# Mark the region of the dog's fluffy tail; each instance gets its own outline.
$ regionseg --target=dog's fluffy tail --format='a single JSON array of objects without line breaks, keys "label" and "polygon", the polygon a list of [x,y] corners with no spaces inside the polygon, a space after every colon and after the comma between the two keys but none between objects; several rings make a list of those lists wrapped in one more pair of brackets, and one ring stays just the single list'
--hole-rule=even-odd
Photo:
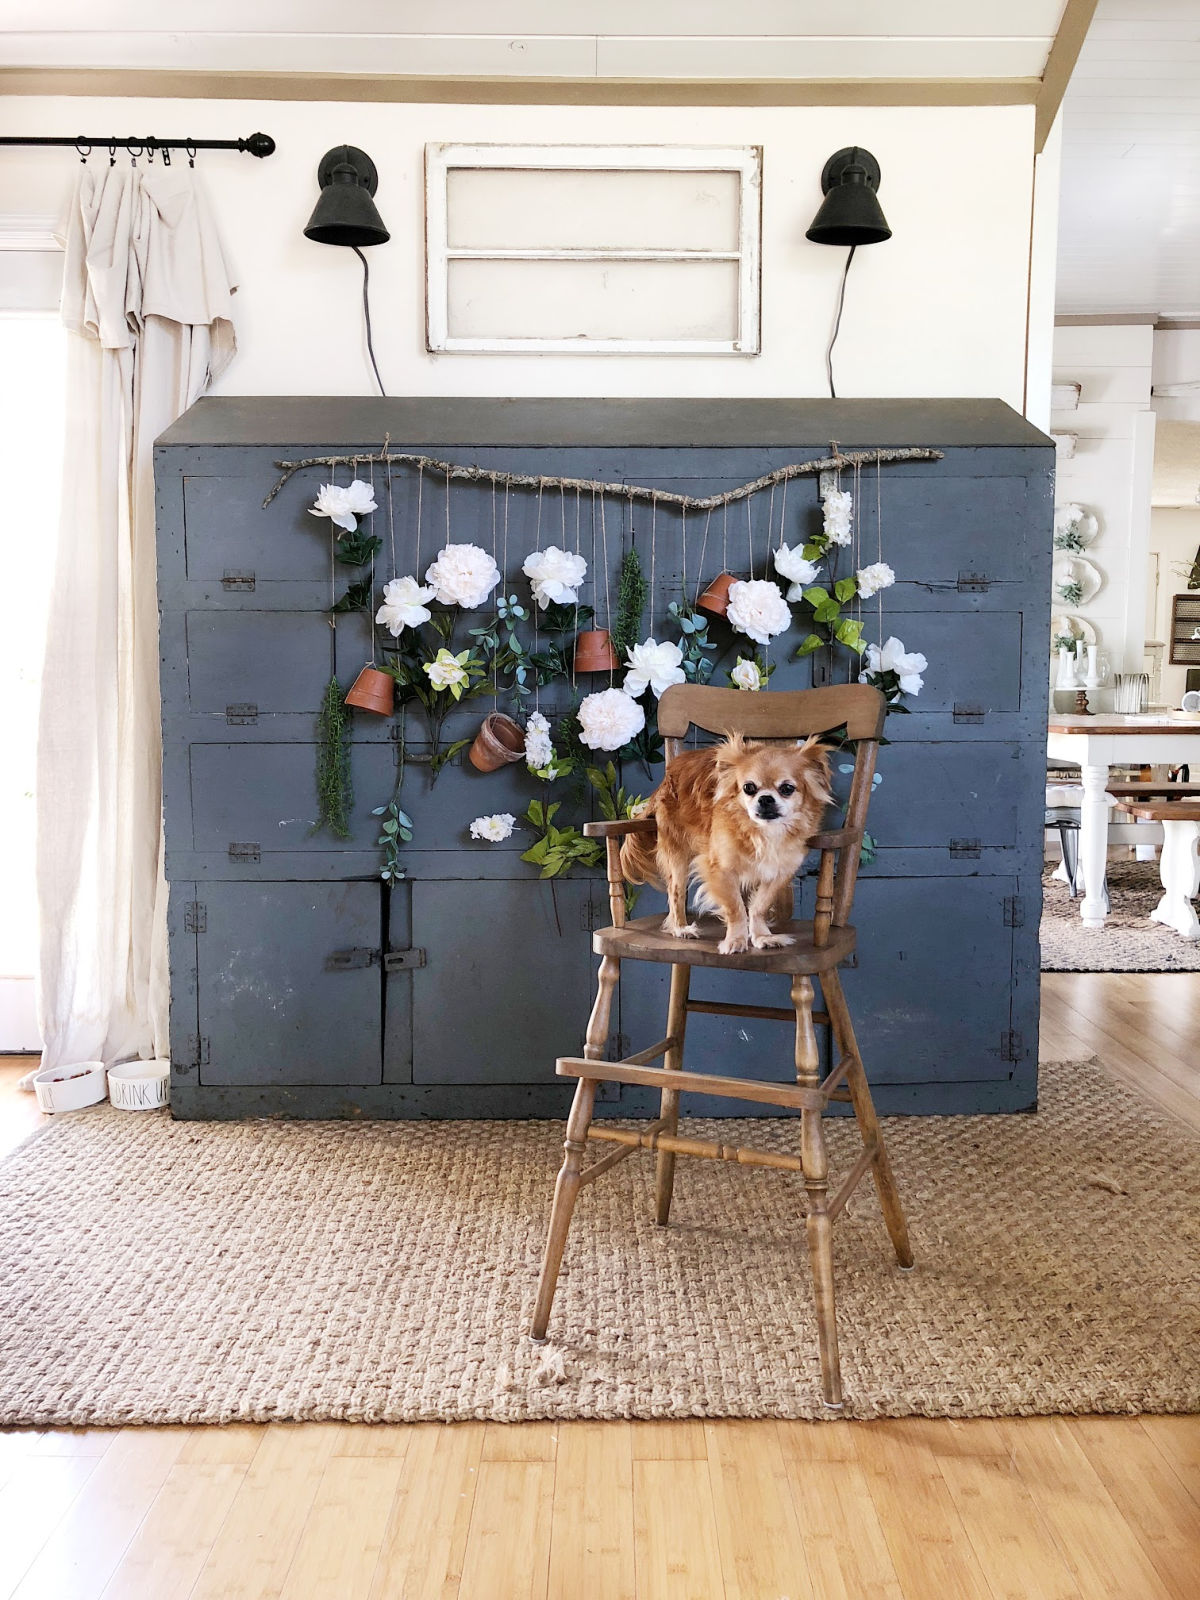
[{"label": "dog's fluffy tail", "polygon": [[[662,886],[657,864],[657,835],[647,833],[633,833],[626,836],[622,842],[620,858],[622,874],[628,882]],[[653,796],[637,814],[643,817],[654,817]]]}]

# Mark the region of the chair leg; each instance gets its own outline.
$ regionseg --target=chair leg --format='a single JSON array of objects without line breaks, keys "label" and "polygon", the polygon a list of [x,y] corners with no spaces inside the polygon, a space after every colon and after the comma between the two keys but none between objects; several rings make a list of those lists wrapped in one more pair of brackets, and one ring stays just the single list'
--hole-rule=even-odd
[{"label": "chair leg", "polygon": [[558,1173],[530,1337],[537,1342],[544,1341],[572,1215],[580,1187],[580,1174],[597,1087],[595,1080],[579,1079],[567,1125],[563,1163]]},{"label": "chair leg", "polygon": [[883,1217],[900,1266],[906,1270],[912,1268],[914,1261],[902,1204],[883,1140],[844,995],[836,969],[822,975],[822,990],[835,1041],[841,1054],[850,1056],[852,1063],[846,1076],[856,1118],[864,1144],[875,1141],[877,1153],[872,1169]]},{"label": "chair leg", "polygon": [[[808,1206],[806,1229],[813,1278],[824,1405],[830,1409],[841,1409],[843,1403],[840,1370],[832,1255],[832,1226],[828,1213],[828,1158],[820,1112],[806,1110],[801,1113],[801,1151]],[[795,977],[790,993],[796,1014],[795,1064],[798,1083],[805,1088],[818,1086],[820,1061],[812,1019],[813,986],[810,978],[803,975]]]},{"label": "chair leg", "polygon": [[[672,968],[667,1021],[667,1036],[676,1038],[679,1042],[665,1053],[663,1064],[668,1071],[682,1069],[690,980],[690,966],[677,964]],[[658,1226],[668,1225],[672,1198],[675,1167],[675,1153],[661,1150],[657,1154],[656,1177],[656,1221]],[[661,1094],[660,1117],[664,1123],[664,1131],[672,1135],[677,1134],[680,1096],[678,1090],[664,1089]]]}]

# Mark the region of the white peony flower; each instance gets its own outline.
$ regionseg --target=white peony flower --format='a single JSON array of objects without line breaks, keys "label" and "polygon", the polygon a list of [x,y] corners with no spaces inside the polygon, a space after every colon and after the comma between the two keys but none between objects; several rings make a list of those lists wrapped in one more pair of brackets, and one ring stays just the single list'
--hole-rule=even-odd
[{"label": "white peony flower", "polygon": [[863,670],[860,674],[860,681],[867,682],[873,676],[883,672],[894,672],[898,675],[900,689],[907,694],[918,695],[923,686],[923,674],[928,668],[927,658],[921,652],[908,652],[898,638],[892,636],[887,639],[882,647],[875,644],[868,645]]},{"label": "white peony flower", "polygon": [[443,604],[456,604],[468,610],[481,606],[501,580],[501,575],[491,555],[477,545],[452,543],[444,546],[425,574],[426,582],[433,585],[437,600]]},{"label": "white peony flower", "polygon": [[656,698],[660,698],[667,687],[687,680],[682,666],[683,654],[678,644],[671,642],[658,643],[651,637],[643,642],[630,647],[627,653],[628,672],[623,685],[625,693],[635,698],[640,697],[648,687],[652,688]]},{"label": "white peony flower", "polygon": [[856,574],[859,596],[865,599],[894,584],[896,580],[894,571],[887,563],[878,562],[858,570]]},{"label": "white peony flower", "polygon": [[525,758],[527,766],[534,770],[546,767],[555,758],[550,735],[550,725],[548,720],[541,712],[534,711],[528,718],[525,733]]},{"label": "white peony flower", "polygon": [[802,553],[802,547],[791,548],[783,544],[773,552],[773,560],[777,572],[791,584],[786,597],[790,602],[802,599],[804,587],[814,582],[819,569],[819,563],[805,558]]},{"label": "white peony flower", "polygon": [[735,666],[730,673],[731,682],[740,690],[749,691],[760,691],[764,686],[764,676],[757,662],[752,659],[748,660],[739,656]]},{"label": "white peony flower", "polygon": [[586,696],[579,709],[582,742],[590,748],[611,751],[619,750],[645,727],[645,714],[639,703],[622,689],[612,688]]},{"label": "white peony flower", "polygon": [[376,615],[376,622],[385,626],[393,636],[398,636],[405,627],[416,627],[429,620],[431,614],[425,603],[435,597],[431,587],[421,587],[414,575],[390,580],[383,588],[383,603]]},{"label": "white peony flower", "polygon": [[449,690],[457,700],[469,682],[469,674],[464,664],[470,653],[465,650],[457,656],[446,647],[439,649],[433,661],[424,663],[424,670],[429,677],[434,688],[441,690]]},{"label": "white peony flower", "polygon": [[510,837],[513,832],[516,820],[513,814],[499,813],[477,817],[470,825],[470,834],[472,838],[492,842],[501,842]]},{"label": "white peony flower", "polygon": [[356,478],[348,486],[328,485],[321,486],[314,506],[310,508],[310,514],[329,517],[336,525],[349,532],[355,531],[357,527],[357,517],[373,512],[377,509],[372,485]]},{"label": "white peony flower", "polygon": [[775,582],[768,580],[736,581],[730,588],[726,615],[729,622],[735,629],[760,644],[766,644],[772,637],[785,631],[792,621],[789,607]]},{"label": "white peony flower", "polygon": [[522,571],[531,581],[533,596],[540,609],[545,610],[550,603],[573,604],[578,600],[578,589],[587,573],[587,562],[582,556],[550,545],[545,550],[535,551],[526,558]]},{"label": "white peony flower", "polygon": [[850,492],[833,489],[827,492],[823,498],[824,520],[824,532],[830,543],[845,546],[850,544],[852,539],[851,528],[853,508],[853,498]]}]

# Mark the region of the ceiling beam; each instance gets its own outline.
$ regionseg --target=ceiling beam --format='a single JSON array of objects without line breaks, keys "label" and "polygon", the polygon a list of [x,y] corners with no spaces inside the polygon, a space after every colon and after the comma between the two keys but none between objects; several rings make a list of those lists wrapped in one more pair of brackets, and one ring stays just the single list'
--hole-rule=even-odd
[{"label": "ceiling beam", "polygon": [[1061,105],[1099,0],[1067,0],[1057,32],[1049,53],[1040,88],[1035,100],[1035,154],[1041,154]]}]

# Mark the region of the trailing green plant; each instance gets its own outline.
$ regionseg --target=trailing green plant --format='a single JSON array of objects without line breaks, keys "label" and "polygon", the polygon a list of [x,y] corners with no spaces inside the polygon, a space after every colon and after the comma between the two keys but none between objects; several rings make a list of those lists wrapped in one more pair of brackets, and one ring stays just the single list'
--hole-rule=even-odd
[{"label": "trailing green plant", "polygon": [[373,583],[369,577],[352,582],[338,601],[329,607],[329,612],[340,614],[355,612],[369,612],[373,604]]},{"label": "trailing green plant", "polygon": [[612,641],[619,659],[624,662],[629,650],[641,640],[642,619],[649,594],[649,589],[637,550],[631,547],[623,555],[619,570],[616,614],[612,629]]},{"label": "trailing green plant", "polygon": [[605,767],[589,766],[586,771],[586,777],[597,797],[597,806],[603,819],[609,822],[631,818],[642,803],[642,796],[629,794],[620,782],[615,762],[609,761]]},{"label": "trailing green plant", "polygon": [[708,682],[714,669],[714,662],[709,658],[716,652],[716,645],[708,637],[709,618],[686,601],[671,602],[668,607],[668,614],[680,629],[680,647],[683,653],[682,668],[689,682],[702,684]]},{"label": "trailing green plant", "polygon": [[354,532],[342,533],[336,542],[335,553],[338,563],[358,567],[365,566],[382,546],[382,541],[379,537],[366,533],[361,525]]},{"label": "trailing green plant", "polygon": [[[866,649],[866,642],[862,637],[862,621],[844,616],[842,607],[858,594],[856,577],[850,576],[835,581],[832,592],[822,586],[815,585],[804,588],[803,599],[811,609],[812,629],[797,648],[796,656],[801,659],[818,649],[836,642],[860,654]],[[803,553],[807,556],[810,546],[806,545]]]},{"label": "trailing green plant", "polygon": [[594,616],[594,609],[590,605],[552,602],[539,614],[538,625],[540,632],[555,634],[565,634],[588,628]]},{"label": "trailing green plant", "polygon": [[469,737],[444,745],[443,740],[444,723],[453,708],[489,690],[485,662],[469,648],[456,652],[451,648],[455,617],[451,612],[437,612],[419,629],[406,630],[395,646],[383,646],[387,659],[384,668],[394,677],[399,705],[420,704],[426,715],[430,738],[430,768],[432,781],[452,758],[472,742]]},{"label": "trailing green plant", "polygon": [[380,873],[381,880],[389,883],[402,879],[407,875],[401,861],[400,846],[411,842],[413,835],[413,823],[407,813],[399,807],[398,790],[388,805],[372,809],[372,815],[384,818],[377,844],[384,847],[384,864]]},{"label": "trailing green plant", "polygon": [[574,826],[560,827],[554,826],[554,819],[561,809],[561,802],[548,803],[535,800],[530,803],[522,821],[537,834],[536,842],[520,856],[522,860],[538,867],[541,879],[552,879],[563,875],[574,866],[597,867],[605,851],[601,841],[588,839]]},{"label": "trailing green plant", "polygon": [[335,676],[326,686],[318,713],[316,781],[318,816],[313,828],[314,833],[324,827],[337,838],[349,838],[353,800],[350,741],[351,712],[347,709],[342,691]]}]

